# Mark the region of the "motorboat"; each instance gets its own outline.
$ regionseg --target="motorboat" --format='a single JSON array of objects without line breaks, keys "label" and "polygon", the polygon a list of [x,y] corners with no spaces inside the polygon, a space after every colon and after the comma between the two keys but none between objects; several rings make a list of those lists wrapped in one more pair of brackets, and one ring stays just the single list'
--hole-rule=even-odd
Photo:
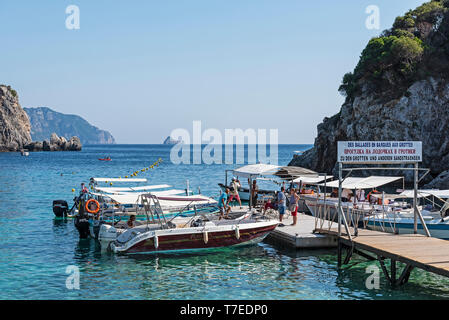
[{"label": "motorboat", "polygon": [[102,161],[109,161],[113,160],[109,157],[105,157],[107,158],[100,158],[97,160]]},{"label": "motorboat", "polygon": [[[422,200],[427,201],[426,205],[418,206],[426,226],[431,236],[437,238],[449,240],[449,217],[446,215],[449,208],[449,202],[446,201],[449,199],[449,190],[418,190],[418,198]],[[364,224],[366,228],[378,231],[402,234],[409,234],[414,233],[415,211],[409,206],[396,206],[385,210],[381,210],[364,218]],[[395,197],[409,199],[413,198],[413,191],[409,190],[403,192]],[[417,218],[417,232],[420,234],[426,234],[421,220]],[[436,199],[442,204],[439,208]]]},{"label": "motorboat", "polygon": [[151,194],[158,197],[159,205],[165,212],[167,217],[186,217],[201,213],[205,214],[217,212],[217,200],[200,194],[194,195],[190,194],[186,195],[181,195],[185,190],[167,189],[172,187],[166,184],[146,186],[120,187],[102,187],[98,185],[101,182],[109,183],[114,182],[146,182],[146,179],[96,178],[91,178],[90,188],[82,191],[79,196],[74,199],[74,203],[70,210],[66,201],[62,200],[57,200],[53,201],[53,212],[57,218],[74,218],[74,223],[79,232],[80,238],[88,238],[86,237],[98,238],[98,233],[102,224],[114,225],[125,222],[132,216],[136,217],[137,222],[146,218],[144,208],[141,203],[141,197],[151,191]]},{"label": "motorboat", "polygon": [[80,199],[83,198],[86,202],[91,199],[97,201],[102,215],[128,216],[136,213],[138,218],[145,218],[140,215],[141,207],[139,204],[139,195],[150,192],[160,198],[162,208],[169,214],[174,214],[178,213],[180,209],[188,208],[187,212],[193,212],[194,209],[199,210],[208,207],[216,207],[217,201],[212,198],[200,194],[194,195],[187,190],[177,189],[172,189],[170,185],[166,184],[138,186],[120,187],[105,187],[100,185],[100,183],[136,183],[147,182],[146,178],[90,178],[89,188],[81,192],[79,196],[74,199],[74,203],[70,210],[65,200],[55,200],[53,203],[53,209],[54,213],[57,218],[73,218],[77,215],[80,205]]},{"label": "motorboat", "polygon": [[[138,254],[170,252],[189,250],[199,250],[253,244],[260,242],[272,231],[277,227],[278,221],[267,218],[252,211],[246,213],[235,219],[219,219],[196,215],[186,222],[181,222],[174,220],[167,220],[162,209],[158,204],[158,200],[156,196],[149,194],[142,196],[142,203],[146,209],[147,219],[147,224],[128,229],[119,233],[114,226],[103,225],[98,236],[102,247],[114,253],[125,254]],[[149,223],[154,220],[158,223]]]},{"label": "motorboat", "polygon": [[270,182],[278,187],[274,189],[264,189],[258,186],[258,198],[266,200],[270,198],[274,200],[276,193],[280,191],[281,186],[287,184],[286,189],[287,191],[296,184],[298,184],[298,189],[302,189],[307,185],[317,184],[333,177],[331,176],[327,177],[323,176],[319,176],[316,172],[304,168],[291,166],[284,167],[275,165],[265,164],[251,164],[232,170],[226,170],[225,175],[225,183],[220,183],[218,184],[222,192],[231,187],[228,183],[228,173],[232,173],[238,179],[241,177],[248,179],[248,187],[244,187],[242,186],[238,188],[239,196],[242,201],[250,201],[250,183],[255,180],[262,182]]},{"label": "motorboat", "polygon": [[[358,224],[362,222],[365,217],[371,215],[376,212],[383,210],[387,207],[396,206],[402,206],[404,203],[398,203],[387,198],[382,199],[382,193],[368,193],[365,199],[361,201],[354,197],[349,201],[345,198],[341,203],[343,212],[347,215],[347,219]],[[338,213],[338,202],[339,204],[338,194],[330,194],[323,192],[317,192],[313,194],[305,194],[301,196],[313,216],[317,217],[321,217],[331,221],[337,221]],[[353,190],[354,195],[361,190],[365,191],[370,189],[374,191],[377,188],[402,179],[404,177],[382,176],[372,176],[364,178],[352,177],[347,178],[342,181],[342,188],[348,190]],[[338,189],[339,185],[339,180],[317,184],[321,187]]]}]

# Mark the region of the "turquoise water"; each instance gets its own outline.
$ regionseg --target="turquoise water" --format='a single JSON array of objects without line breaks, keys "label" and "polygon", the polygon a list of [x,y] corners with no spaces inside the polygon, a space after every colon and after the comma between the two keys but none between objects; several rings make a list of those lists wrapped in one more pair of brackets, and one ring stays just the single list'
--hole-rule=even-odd
[{"label": "turquoise water", "polygon": [[[368,290],[365,284],[367,277],[366,268],[377,263],[365,262],[362,258],[353,260],[358,264],[347,270],[338,270],[334,251],[285,251],[267,243],[241,248],[216,250],[207,252],[142,256],[116,256],[108,254],[101,254],[94,240],[80,240],[72,221],[54,220],[51,206],[54,199],[66,199],[70,204],[73,197],[72,188],[79,188],[80,183],[94,176],[112,177],[124,176],[150,165],[160,157],[164,160],[162,165],[138,176],[148,178],[150,184],[167,183],[183,189],[188,178],[193,191],[200,187],[202,193],[212,196],[219,195],[218,183],[224,181],[224,170],[239,167],[235,165],[174,165],[169,162],[170,147],[158,145],[117,145],[113,146],[86,146],[80,153],[33,153],[27,158],[17,153],[0,153],[0,299],[255,299],[432,299],[449,298],[449,280],[420,270],[414,270],[408,284],[399,289],[392,290],[381,273],[380,290]],[[80,290],[70,290],[66,288],[66,267],[73,265],[80,269]],[[294,151],[306,149],[311,146],[285,145],[279,147],[279,164],[284,165],[290,161]],[[111,155],[112,162],[101,162],[96,159]]]}]

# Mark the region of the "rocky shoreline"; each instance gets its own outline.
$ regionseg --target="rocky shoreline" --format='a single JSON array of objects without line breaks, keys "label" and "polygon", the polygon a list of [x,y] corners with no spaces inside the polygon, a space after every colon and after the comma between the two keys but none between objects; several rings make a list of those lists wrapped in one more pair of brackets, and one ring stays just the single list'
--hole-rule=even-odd
[{"label": "rocky shoreline", "polygon": [[9,86],[0,85],[0,152],[18,152],[22,150],[33,151],[79,151],[83,148],[79,137],[73,137],[67,141],[64,137],[60,137],[54,133],[51,135],[50,140],[38,141],[33,142],[31,136],[31,126],[29,118],[27,114],[20,105],[17,92]]},{"label": "rocky shoreline", "polygon": [[47,140],[41,141],[32,142],[24,147],[24,149],[31,152],[50,151],[82,151],[82,145],[80,139],[77,137],[73,137],[69,140],[67,140],[63,137],[60,137],[56,134],[54,132],[51,136],[50,141]]}]

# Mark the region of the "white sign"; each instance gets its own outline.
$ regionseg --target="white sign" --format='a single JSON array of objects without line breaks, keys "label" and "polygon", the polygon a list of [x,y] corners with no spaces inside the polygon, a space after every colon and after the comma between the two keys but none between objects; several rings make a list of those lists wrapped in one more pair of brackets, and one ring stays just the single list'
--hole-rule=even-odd
[{"label": "white sign", "polygon": [[343,163],[350,163],[355,164],[359,163],[370,164],[410,163],[422,162],[422,142],[409,142],[387,141],[338,141],[338,156],[337,161]]}]

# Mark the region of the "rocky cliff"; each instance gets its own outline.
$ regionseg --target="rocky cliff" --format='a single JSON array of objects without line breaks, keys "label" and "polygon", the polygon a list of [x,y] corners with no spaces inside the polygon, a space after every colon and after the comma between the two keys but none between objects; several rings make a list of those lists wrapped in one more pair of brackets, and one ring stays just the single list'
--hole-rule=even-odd
[{"label": "rocky cliff", "polygon": [[401,141],[422,141],[424,156],[423,167],[430,168],[431,172],[427,179],[428,187],[441,188],[449,188],[449,12],[449,1],[429,1],[416,9],[408,12],[405,16],[397,18],[392,29],[384,31],[380,37],[372,39],[362,53],[360,60],[353,73],[346,74],[339,90],[347,97],[339,113],[330,118],[326,118],[318,127],[318,134],[313,148],[301,156],[294,158],[290,164],[309,168],[319,172],[336,173],[337,141],[359,140],[368,141],[396,140]]},{"label": "rocky cliff", "polygon": [[27,114],[22,108],[19,103],[17,92],[8,86],[0,85],[0,151],[18,151],[23,148],[23,146],[31,142],[31,137],[30,132],[31,128]]},{"label": "rocky cliff", "polygon": [[52,133],[56,133],[59,136],[63,137],[67,140],[74,136],[78,136],[82,144],[114,144],[116,139],[108,132],[91,125],[89,122],[77,115],[68,115],[57,112],[45,107],[41,107],[39,108],[24,108],[30,118],[31,126],[31,135],[34,140],[43,140],[48,139]]}]

